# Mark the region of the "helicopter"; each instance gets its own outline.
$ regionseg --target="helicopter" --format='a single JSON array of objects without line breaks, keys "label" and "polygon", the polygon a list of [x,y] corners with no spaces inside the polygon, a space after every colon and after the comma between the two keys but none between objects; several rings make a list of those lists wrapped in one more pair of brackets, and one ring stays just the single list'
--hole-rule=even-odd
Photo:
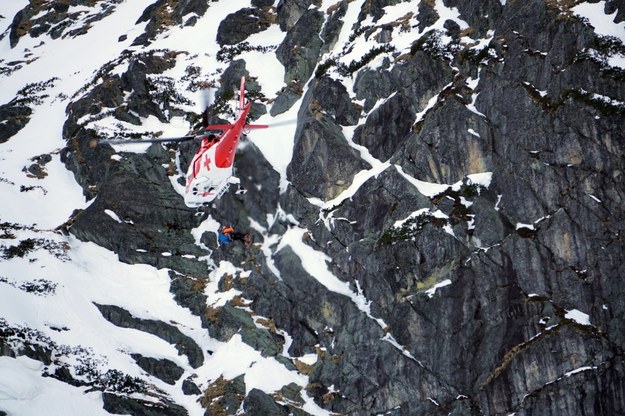
[{"label": "helicopter", "polygon": [[231,124],[208,124],[207,112],[204,113],[203,130],[202,134],[171,138],[161,138],[130,140],[116,139],[100,140],[96,143],[120,144],[166,142],[179,142],[189,140],[195,140],[200,142],[200,146],[190,163],[185,176],[184,201],[187,206],[196,208],[207,205],[219,198],[229,189],[230,184],[236,182],[233,176],[233,169],[236,150],[241,134],[246,134],[251,129],[266,128],[270,126],[262,124],[246,124],[246,119],[251,107],[251,102],[245,100],[245,76],[241,76],[238,107],[238,114],[235,121]]}]

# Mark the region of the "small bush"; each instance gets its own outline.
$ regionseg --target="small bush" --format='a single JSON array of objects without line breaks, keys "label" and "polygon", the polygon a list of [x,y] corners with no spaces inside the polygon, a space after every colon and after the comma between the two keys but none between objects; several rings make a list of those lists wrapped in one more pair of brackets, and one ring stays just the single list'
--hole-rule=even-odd
[{"label": "small bush", "polygon": [[432,221],[432,215],[429,211],[422,214],[406,220],[401,226],[397,227],[394,226],[386,230],[378,240],[378,244],[382,245],[391,244],[411,239],[419,232],[423,229],[424,226]]},{"label": "small bush", "polygon": [[35,83],[30,83],[28,84],[17,92],[16,97],[10,104],[16,105],[20,105],[27,106],[28,104],[39,105],[43,102],[43,99],[49,96],[46,94],[42,94],[46,89],[51,88],[58,79],[59,78],[54,77],[46,81]]},{"label": "small bush", "polygon": [[170,77],[152,75],[147,77],[146,85],[152,99],[157,102],[162,103],[188,105],[193,105],[193,102],[178,92],[178,91],[175,81]]},{"label": "small bush", "polygon": [[363,25],[358,28],[354,31],[352,33],[349,37],[349,42],[352,42],[361,35],[367,31],[372,29],[375,26],[367,25]]},{"label": "small bush", "polygon": [[58,284],[48,280],[42,279],[36,279],[29,282],[23,282],[18,288],[26,292],[36,294],[41,296],[49,294],[54,294]]},{"label": "small bush", "polygon": [[388,44],[386,44],[372,49],[368,52],[358,61],[353,61],[348,65],[344,68],[345,72],[339,71],[340,74],[346,76],[352,74],[372,61],[374,58],[383,53],[389,53],[395,51],[395,46]]},{"label": "small bush", "polygon": [[254,46],[250,45],[248,41],[244,41],[232,46],[225,46],[220,49],[217,53],[216,57],[219,62],[228,62],[233,60],[234,58],[242,53],[253,51],[256,51],[264,53],[270,52],[278,48],[275,46]]},{"label": "small bush", "polygon": [[330,68],[341,65],[335,57],[331,57],[319,65],[315,71],[315,77],[318,79],[322,77]]},{"label": "small bush", "polygon": [[9,259],[13,258],[18,257],[22,258],[35,248],[36,240],[30,238],[21,241],[17,246],[11,246],[7,248],[4,248],[3,259]]},{"label": "small bush", "polygon": [[564,99],[570,98],[583,103],[598,110],[598,111],[605,116],[620,116],[625,114],[625,104],[621,103],[622,102],[611,101],[607,98],[603,98],[579,89],[571,89],[564,94]]},{"label": "small bush", "polygon": [[318,66],[315,72],[315,78],[321,78],[330,68],[335,67],[338,74],[347,77],[351,75],[375,59],[378,55],[395,51],[395,47],[389,44],[386,44],[372,49],[368,52],[358,61],[353,60],[350,64],[347,65],[340,62],[338,58],[335,57],[331,57]]},{"label": "small bush", "polygon": [[427,32],[411,45],[410,51],[412,56],[419,51],[423,51],[435,59],[450,59],[450,55],[459,49],[457,44],[444,44],[441,39],[442,32],[434,29]]}]

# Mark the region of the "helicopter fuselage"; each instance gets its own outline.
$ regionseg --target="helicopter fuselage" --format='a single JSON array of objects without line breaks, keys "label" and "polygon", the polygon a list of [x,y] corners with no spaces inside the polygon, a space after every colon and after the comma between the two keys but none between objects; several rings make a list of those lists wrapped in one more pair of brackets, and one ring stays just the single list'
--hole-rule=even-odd
[{"label": "helicopter fuselage", "polygon": [[232,125],[214,126],[208,126],[213,130],[217,127],[224,127],[217,143],[212,143],[209,138],[208,133],[203,137],[200,147],[194,156],[187,170],[185,191],[184,196],[185,204],[190,207],[198,207],[210,203],[228,190],[233,171],[233,165],[238,143],[244,128],[247,115],[252,103],[247,103],[242,108],[237,120]]}]

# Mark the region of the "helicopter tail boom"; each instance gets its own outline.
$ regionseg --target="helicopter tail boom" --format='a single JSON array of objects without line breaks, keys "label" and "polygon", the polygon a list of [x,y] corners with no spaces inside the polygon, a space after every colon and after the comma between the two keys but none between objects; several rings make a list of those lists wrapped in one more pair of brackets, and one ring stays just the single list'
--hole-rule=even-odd
[{"label": "helicopter tail boom", "polygon": [[239,104],[239,108],[242,112],[245,106],[245,76],[241,77],[240,89],[240,93],[239,97],[240,99]]}]

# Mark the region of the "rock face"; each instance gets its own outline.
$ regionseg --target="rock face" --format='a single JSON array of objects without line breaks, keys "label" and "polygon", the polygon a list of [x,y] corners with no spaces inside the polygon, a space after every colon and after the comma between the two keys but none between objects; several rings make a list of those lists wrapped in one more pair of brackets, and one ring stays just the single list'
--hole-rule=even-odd
[{"label": "rock face", "polygon": [[184,370],[171,361],[166,359],[157,359],[143,356],[140,354],[131,354],[132,357],[143,370],[152,375],[169,384],[174,385],[179,378],[183,375]]},{"label": "rock face", "polygon": [[353,124],[358,118],[359,112],[357,107],[350,102],[346,91],[329,80],[322,80],[310,87],[304,99],[298,118],[298,128],[295,134],[295,147],[291,163],[288,169],[289,179],[297,190],[307,197],[316,197],[325,200],[331,199],[349,186],[347,179],[368,166],[362,160],[354,149],[348,145],[342,133],[340,123]]},{"label": "rock face", "polygon": [[297,22],[287,33],[283,41],[277,49],[276,54],[277,58],[285,66],[285,74],[284,79],[286,83],[293,81],[305,81],[311,76],[316,65],[323,42],[318,35],[324,21],[323,13],[315,9],[310,9],[301,16]]},{"label": "rock face", "polygon": [[[131,328],[152,334],[174,345],[180,354],[186,355],[190,364],[193,368],[197,368],[202,365],[204,358],[202,351],[192,339],[184,335],[175,327],[160,321],[148,320],[133,317],[129,312],[119,307],[111,305],[101,305],[97,304],[95,305],[106,319],[115,325],[126,328]],[[179,373],[170,361],[170,365],[163,365],[164,372],[173,373]],[[146,366],[154,367],[154,363],[137,354],[135,360],[144,362]]]},{"label": "rock face", "polygon": [[159,404],[155,404],[149,401],[124,397],[110,393],[103,393],[104,410],[113,414],[129,414],[133,416],[186,416],[188,414],[184,408],[173,403]]},{"label": "rock face", "polygon": [[133,46],[148,46],[158,34],[163,32],[167,28],[176,25],[193,26],[199,16],[203,16],[209,7],[209,3],[199,0],[184,0],[173,3],[167,0],[158,0],[146,8],[137,23],[147,22],[144,33],[137,37],[133,42]]},{"label": "rock face", "polygon": [[271,16],[268,12],[258,8],[244,8],[236,12],[227,16],[219,25],[216,41],[221,45],[234,45],[246,39],[252,34],[260,32],[268,28],[271,24]]},{"label": "rock face", "polygon": [[5,142],[20,130],[28,123],[30,114],[33,112],[29,107],[23,106],[16,106],[8,104],[6,105],[0,106],[0,117],[5,121],[0,128],[0,143]]},{"label": "rock face", "polygon": [[[194,153],[193,145],[153,146],[145,153],[116,155],[110,146],[88,147],[98,133],[88,124],[105,112],[121,122],[138,125],[149,115],[165,123],[178,115],[197,122],[173,87],[159,95],[153,80],[177,65],[178,51],[142,51],[122,56],[67,107],[62,160],[93,203],[66,223],[67,232],[115,251],[121,261],[168,268],[174,300],[197,316],[211,339],[226,342],[234,337],[307,379],[306,386],[285,386],[273,395],[245,385],[244,377],[185,380],[177,363],[135,354],[138,367],[172,386],[180,382],[185,395],[201,392],[206,414],[304,414],[306,396],[330,413],[355,415],[613,415],[625,413],[625,295],[624,291],[625,173],[625,70],[609,63],[625,54],[625,47],[619,39],[600,36],[564,2],[537,0],[511,1],[341,1],[324,11],[319,1],[266,1],[257,0],[220,21],[216,40],[221,46],[242,47],[250,36],[279,27],[284,36],[272,51],[284,69],[284,85],[270,107],[254,74],[262,71],[243,59],[231,59],[219,74],[219,97],[226,97],[241,75],[248,77],[248,89],[258,99],[250,117],[277,116],[298,105],[292,157],[282,177],[251,142],[239,148],[236,161],[242,192],[230,192],[202,211],[186,208],[163,167],[177,160],[186,165]],[[194,369],[203,366],[205,353],[173,324],[137,318],[115,305],[95,305],[112,324],[153,334],[174,345]],[[191,235],[207,219],[251,231],[258,244],[219,248],[214,231]],[[135,399],[104,393],[105,410],[125,414],[185,414],[178,404],[167,402],[150,413]],[[9,140],[28,121],[29,107],[8,104],[1,107],[0,141]],[[55,16],[41,13],[32,4],[14,17],[10,44],[16,45],[35,18],[39,31]],[[171,2],[156,1],[140,20],[151,23],[137,42],[145,46],[155,39],[161,13]],[[207,11],[207,2],[174,2],[175,24],[193,24],[185,16],[201,17]],[[625,1],[604,1],[606,19],[625,22]],[[237,296],[216,303],[207,289],[208,284],[221,295],[235,291]],[[2,355],[16,354],[0,339]],[[298,359],[312,354],[318,358],[311,365]],[[406,2],[411,10],[388,15]],[[236,270],[216,274],[223,263]],[[306,266],[319,258],[316,270]]]},{"label": "rock face", "polygon": [[[21,37],[27,34],[34,37],[38,37],[46,33],[55,39],[65,35],[78,36],[89,29],[89,24],[108,16],[116,6],[105,1],[79,0],[73,0],[69,2],[55,1],[48,4],[35,2],[27,6],[16,14],[13,20],[9,36],[11,47],[15,47]],[[85,20],[84,12],[70,10],[70,6],[92,6]],[[73,25],[73,29],[69,30]]]}]

